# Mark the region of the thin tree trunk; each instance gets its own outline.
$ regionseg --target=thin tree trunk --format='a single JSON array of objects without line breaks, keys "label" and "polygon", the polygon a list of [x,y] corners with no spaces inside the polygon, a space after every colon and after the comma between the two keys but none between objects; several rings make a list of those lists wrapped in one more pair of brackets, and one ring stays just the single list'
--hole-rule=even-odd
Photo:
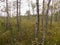
[{"label": "thin tree trunk", "polygon": [[51,7],[51,16],[50,25],[50,29],[52,27],[53,15],[53,7]]},{"label": "thin tree trunk", "polygon": [[38,45],[38,39],[39,27],[39,0],[36,0],[37,11],[36,20],[36,25],[35,36],[35,41],[31,43],[33,43],[33,45]]},{"label": "thin tree trunk", "polygon": [[[47,31],[47,27],[48,27],[48,12],[49,12],[49,5],[50,5],[51,0],[49,0],[47,6],[46,14],[44,14],[44,0],[43,0],[43,12],[42,13],[43,13],[43,16],[42,16],[42,27],[43,27],[43,40],[42,40],[42,45],[45,45],[45,42],[46,42],[46,31]],[[44,19],[47,19],[44,21]],[[44,16],[45,15],[45,17]],[[46,22],[45,22],[46,21]]]},{"label": "thin tree trunk", "polygon": [[30,0],[26,0],[28,1],[29,12],[27,18],[28,19],[30,19]]},{"label": "thin tree trunk", "polygon": [[19,18],[20,24],[19,22],[20,26],[20,31],[21,29],[21,0],[20,0],[19,5],[20,3],[19,8]]},{"label": "thin tree trunk", "polygon": [[59,21],[58,20],[58,11],[55,17],[55,22]]},{"label": "thin tree trunk", "polygon": [[32,9],[33,11],[33,16],[34,14],[34,9]]},{"label": "thin tree trunk", "polygon": [[38,40],[38,36],[39,28],[39,0],[36,0],[37,10],[36,21],[36,25],[35,36],[35,40],[37,41]]},{"label": "thin tree trunk", "polygon": [[54,6],[53,2],[55,1],[52,0],[52,4],[51,11],[51,15],[50,26],[51,29],[52,25],[53,19],[54,9],[53,11]]},{"label": "thin tree trunk", "polygon": [[19,11],[18,8],[18,0],[17,1],[17,16],[16,14],[17,18],[16,16],[17,20],[17,23],[18,31],[20,31],[20,27],[19,20],[20,22],[18,11]]},{"label": "thin tree trunk", "polygon": [[45,43],[45,35],[44,24],[45,26],[44,21],[45,17],[43,16],[45,16],[44,11],[45,9],[44,8],[45,0],[43,0],[43,6],[42,17],[42,26],[43,34],[42,45],[46,44]]},{"label": "thin tree trunk", "polygon": [[7,15],[6,20],[6,31],[9,27],[9,18],[8,7],[8,0],[6,0],[6,11]]},{"label": "thin tree trunk", "polygon": [[18,41],[23,39],[21,38],[22,36],[21,24],[21,11],[20,13],[21,9],[21,0],[18,1],[18,0],[17,1],[17,16],[16,14],[17,18],[17,22],[18,34],[18,39],[19,37]]},{"label": "thin tree trunk", "polygon": [[60,9],[59,11],[59,23],[60,21]]},{"label": "thin tree trunk", "polygon": [[31,0],[32,10],[34,16],[34,9],[35,7],[32,1]]},{"label": "thin tree trunk", "polygon": [[38,45],[38,39],[39,27],[39,0],[36,0],[37,11],[36,20],[36,25],[35,36],[35,40],[36,41],[32,42],[34,45]]},{"label": "thin tree trunk", "polygon": [[58,6],[59,11],[58,12],[58,20],[60,23],[60,6]]},{"label": "thin tree trunk", "polygon": [[46,25],[45,26],[47,31],[48,25],[48,17],[49,7],[51,0],[49,0],[47,5],[46,16]]},{"label": "thin tree trunk", "polygon": [[[10,19],[9,11],[7,10],[9,10],[8,7],[8,0],[6,0],[6,11],[7,15],[6,20],[6,30],[10,30],[11,32],[11,36],[12,36],[12,30]],[[12,37],[11,38],[11,45],[13,45],[12,38]]]},{"label": "thin tree trunk", "polygon": [[[23,37],[22,36],[22,32],[21,27],[21,0],[19,0],[19,11],[18,9],[19,13],[19,26],[20,28],[19,33],[19,37]],[[19,39],[23,40],[21,38]]]}]

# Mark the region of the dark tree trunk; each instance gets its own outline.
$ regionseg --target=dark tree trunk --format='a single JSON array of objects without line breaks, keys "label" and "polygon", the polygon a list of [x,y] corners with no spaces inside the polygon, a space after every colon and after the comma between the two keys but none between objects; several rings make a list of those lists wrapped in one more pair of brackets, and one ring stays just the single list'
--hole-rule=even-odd
[{"label": "dark tree trunk", "polygon": [[18,31],[20,31],[20,25],[19,20],[20,22],[18,11],[19,11],[18,6],[18,0],[17,1],[17,13],[16,17],[17,19],[17,23]]},{"label": "dark tree trunk", "polygon": [[19,10],[19,24],[20,30],[18,31],[19,33],[20,40],[22,40],[22,35],[21,24],[21,0],[19,0],[19,7],[17,8],[19,8],[18,12]]},{"label": "dark tree trunk", "polygon": [[17,1],[17,16],[16,14],[17,19],[17,23],[18,33],[17,31],[18,37],[18,41],[23,39],[21,38],[22,36],[21,24],[21,11],[20,13],[21,9],[21,0],[18,1],[18,0]]},{"label": "dark tree trunk", "polygon": [[39,0],[36,0],[37,10],[36,21],[36,28],[35,32],[36,36],[35,34],[35,40],[38,40],[38,36],[39,28]]},{"label": "dark tree trunk", "polygon": [[21,0],[19,0],[18,3],[17,7],[18,5],[18,10],[17,8],[18,12],[18,16],[16,17],[18,17],[18,21],[17,22],[19,21],[19,25],[20,29],[19,32],[21,29]]}]

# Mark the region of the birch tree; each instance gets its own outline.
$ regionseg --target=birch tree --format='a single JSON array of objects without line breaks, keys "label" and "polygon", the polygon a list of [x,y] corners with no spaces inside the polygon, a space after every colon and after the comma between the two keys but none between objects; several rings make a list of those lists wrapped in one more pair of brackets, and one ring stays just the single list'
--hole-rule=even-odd
[{"label": "birch tree", "polygon": [[[42,22],[43,32],[43,36],[42,45],[45,45],[46,39],[46,33],[48,26],[48,17],[49,7],[51,0],[48,0],[47,9],[45,14],[44,13],[44,5],[45,1],[43,0],[43,10],[42,14],[43,12],[42,16],[43,14],[42,18]],[[45,18],[44,18],[44,14],[45,16]],[[46,20],[44,22],[44,19]]]},{"label": "birch tree", "polygon": [[50,29],[52,27],[53,15],[53,6],[50,6],[51,13],[50,24]]},{"label": "birch tree", "polygon": [[8,0],[6,0],[6,15],[7,13],[6,22],[6,30],[9,29],[9,24],[10,26],[9,22],[10,24],[9,19],[10,21],[9,17],[10,19],[8,8]]},{"label": "birch tree", "polygon": [[36,12],[37,10],[36,21],[36,25],[35,29],[36,27],[35,32],[35,41],[31,43],[33,43],[33,45],[38,45],[38,40],[39,28],[39,0],[36,0],[36,6],[37,8]]},{"label": "birch tree", "polygon": [[38,36],[39,26],[39,0],[36,0],[37,11],[36,20],[36,38],[35,36],[36,40],[38,40]]},{"label": "birch tree", "polygon": [[44,22],[45,23],[44,21],[45,17],[44,18],[45,13],[44,15],[45,6],[44,8],[45,4],[44,6],[45,2],[45,0],[43,0],[43,6],[42,17],[42,26],[43,34],[42,45],[44,45],[45,41],[45,32],[44,27],[45,29],[44,24],[45,26]]},{"label": "birch tree", "polygon": [[52,26],[53,19],[54,11],[54,2],[53,4],[54,0],[52,0],[52,5],[50,7],[51,14],[50,23],[50,29]]},{"label": "birch tree", "polygon": [[45,16],[46,14],[46,25],[45,26],[47,31],[48,25],[48,16],[50,4],[51,0],[48,0],[47,8],[46,12]]}]

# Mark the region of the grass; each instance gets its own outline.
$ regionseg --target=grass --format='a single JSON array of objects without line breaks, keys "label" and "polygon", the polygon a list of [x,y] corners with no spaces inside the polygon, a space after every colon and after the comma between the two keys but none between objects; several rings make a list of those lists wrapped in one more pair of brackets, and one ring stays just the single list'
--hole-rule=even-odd
[{"label": "grass", "polygon": [[[33,40],[35,39],[35,30],[36,18],[32,16],[31,15],[30,19],[26,19],[28,18],[26,16],[22,16],[24,17],[21,17],[21,29],[19,33],[18,34],[17,25],[16,18],[15,17],[13,18],[12,16],[11,21],[10,19],[12,29],[6,30],[5,29],[5,21],[4,23],[5,19],[4,18],[0,18],[0,45],[10,45],[8,44],[12,45],[16,44],[21,45],[31,45]],[[53,22],[51,30],[50,27],[50,23],[48,26],[48,30],[45,31],[47,31],[46,36],[46,45],[54,45],[56,43],[58,45],[60,45],[60,35],[59,37],[60,33],[60,22]],[[42,24],[40,23],[39,38],[38,36],[39,40],[37,41],[42,42],[42,34],[43,36],[42,32],[43,34],[42,28]],[[20,36],[19,34],[20,32]],[[41,23],[41,20],[40,21]],[[11,44],[11,42],[12,42],[12,43]],[[49,42],[49,43],[48,44],[48,42]]]}]

